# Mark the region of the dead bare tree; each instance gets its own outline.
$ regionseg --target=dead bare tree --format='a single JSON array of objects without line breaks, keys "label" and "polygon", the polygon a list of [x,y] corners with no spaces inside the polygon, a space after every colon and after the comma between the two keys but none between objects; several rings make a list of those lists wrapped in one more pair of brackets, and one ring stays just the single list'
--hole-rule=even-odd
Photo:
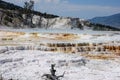
[{"label": "dead bare tree", "polygon": [[34,9],[34,1],[30,0],[29,2],[25,2],[24,4],[25,14],[25,21],[24,22],[25,24],[30,26],[33,27],[33,24],[32,19],[34,15],[33,16],[32,12]]},{"label": "dead bare tree", "polygon": [[45,80],[61,80],[58,78],[64,77],[65,72],[61,75],[58,76],[55,74],[56,72],[55,68],[54,70],[55,64],[53,64],[52,63],[51,68],[50,70],[51,74],[44,74],[43,73],[42,78],[45,77]]}]

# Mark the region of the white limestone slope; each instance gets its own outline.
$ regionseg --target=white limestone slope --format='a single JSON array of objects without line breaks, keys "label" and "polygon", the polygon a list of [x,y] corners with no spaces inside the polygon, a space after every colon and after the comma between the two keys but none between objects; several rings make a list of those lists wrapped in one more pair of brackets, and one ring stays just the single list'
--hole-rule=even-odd
[{"label": "white limestone slope", "polygon": [[79,24],[81,24],[83,27],[84,25],[82,25],[83,23],[84,21],[85,23],[85,20],[77,18],[75,18],[64,17],[52,18],[48,19],[38,16],[34,15],[33,18],[33,20],[32,20],[34,24],[38,24],[38,27],[50,29],[67,29],[78,28]]},{"label": "white limestone slope", "polygon": [[[55,74],[60,75],[65,71],[65,76],[60,80],[120,80],[120,59],[110,60],[89,60],[82,57],[76,54],[67,54],[59,53],[45,52],[33,50],[28,51],[26,50],[24,51],[20,50],[18,51],[9,51],[3,54],[0,54],[0,73],[4,79],[5,80],[7,80],[11,78],[14,80],[44,80],[44,79],[40,77],[45,73],[49,73],[50,65],[54,63],[56,64],[57,73]],[[81,60],[82,59],[86,61],[86,65],[83,65],[83,64]]]},{"label": "white limestone slope", "polygon": [[[10,30],[10,32],[8,31],[1,31],[0,38],[1,38],[0,45],[0,75],[2,75],[3,79],[6,80],[13,78],[11,79],[15,80],[44,80],[44,79],[40,77],[45,73],[49,73],[50,65],[54,63],[55,65],[56,63],[57,75],[58,75],[62,74],[64,71],[66,72],[64,78],[61,79],[64,80],[120,80],[120,59],[118,55],[118,58],[103,60],[98,59],[92,60],[94,59],[88,59],[84,57],[80,56],[80,54],[66,54],[62,52],[61,53],[57,52],[40,51],[39,49],[34,49],[31,47],[36,47],[42,43],[52,43],[58,43],[60,42],[65,43],[60,39],[61,40],[56,39],[56,36],[61,38],[66,39],[67,41],[67,43],[82,43],[86,42],[91,43],[96,43],[101,42],[99,43],[104,43],[108,42],[109,45],[114,45],[119,46],[120,44],[120,36],[119,32],[102,32],[86,31],[88,32],[80,31],[81,32],[77,31],[73,32],[69,31],[70,32],[62,31],[53,31],[47,30],[49,31],[33,31],[35,30],[31,31],[29,29],[27,30]],[[78,38],[74,40],[67,40],[69,38],[64,38],[60,36],[63,35],[66,33],[71,33],[72,36],[77,35],[81,38]],[[14,46],[17,45],[21,45],[17,47]],[[29,47],[27,47],[27,45],[32,45]],[[84,60],[86,64],[84,66],[84,61],[83,63]],[[42,46],[43,48],[46,46]]]}]

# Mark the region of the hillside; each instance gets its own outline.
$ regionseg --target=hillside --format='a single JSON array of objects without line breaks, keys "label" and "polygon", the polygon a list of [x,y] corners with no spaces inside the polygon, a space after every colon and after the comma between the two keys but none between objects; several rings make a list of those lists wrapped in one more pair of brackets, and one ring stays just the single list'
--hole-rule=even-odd
[{"label": "hillside", "polygon": [[90,22],[102,24],[112,26],[120,29],[120,13],[116,14],[110,16],[100,17],[96,17],[92,19],[90,19]]},{"label": "hillside", "polygon": [[99,24],[95,24],[85,20],[77,18],[65,17],[59,17],[55,15],[43,13],[36,11],[27,10],[19,6],[15,5],[11,3],[5,2],[1,0],[0,1],[0,22],[1,26],[6,26],[10,28],[36,28],[53,29],[72,29],[89,30],[95,30],[110,31],[112,30],[119,31],[120,29],[109,26]]},{"label": "hillside", "polygon": [[[25,9],[24,8],[13,4],[14,3],[9,3],[2,0],[0,0],[0,8],[6,10],[10,10],[14,12],[15,11],[16,13],[16,11],[22,14],[25,14]],[[50,14],[38,12],[39,11],[32,11],[30,12],[36,15],[42,16],[46,18],[54,18],[59,16],[51,14]]]}]

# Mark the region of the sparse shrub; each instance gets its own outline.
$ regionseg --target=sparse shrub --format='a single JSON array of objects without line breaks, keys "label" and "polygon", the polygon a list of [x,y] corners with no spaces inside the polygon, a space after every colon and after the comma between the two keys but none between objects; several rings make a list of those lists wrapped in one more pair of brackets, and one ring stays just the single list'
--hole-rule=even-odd
[{"label": "sparse shrub", "polygon": [[10,17],[6,16],[4,19],[9,22],[12,22],[12,19]]}]

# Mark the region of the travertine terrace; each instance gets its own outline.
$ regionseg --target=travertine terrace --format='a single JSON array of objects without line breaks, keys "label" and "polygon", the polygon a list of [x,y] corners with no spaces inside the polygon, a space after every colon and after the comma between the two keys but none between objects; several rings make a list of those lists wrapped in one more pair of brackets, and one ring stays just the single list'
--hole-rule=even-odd
[{"label": "travertine terrace", "polygon": [[[0,44],[1,46],[18,47],[24,47],[22,48],[26,49],[26,47],[32,47],[33,50],[35,50],[49,51],[58,52],[71,53],[88,54],[109,54],[120,55],[120,33],[118,32],[109,32],[99,33],[95,32],[87,33],[63,33],[65,32],[60,33],[42,32],[29,32],[20,31],[22,32],[12,31],[0,31]],[[15,46],[12,46],[13,45]]]},{"label": "travertine terrace", "polygon": [[30,31],[5,30],[1,30],[0,33],[0,74],[4,80],[8,80],[12,78],[14,80],[43,80],[45,79],[41,78],[42,74],[47,73],[49,73],[48,70],[51,64],[56,64],[56,68],[59,70],[58,74],[62,74],[65,70],[65,76],[62,80],[120,80],[120,68],[119,70],[120,64],[120,32],[115,32],[109,31],[105,32],[93,31],[83,31],[77,32],[71,33],[73,32],[59,31],[56,32],[52,31],[43,31],[45,32],[39,31]]}]

